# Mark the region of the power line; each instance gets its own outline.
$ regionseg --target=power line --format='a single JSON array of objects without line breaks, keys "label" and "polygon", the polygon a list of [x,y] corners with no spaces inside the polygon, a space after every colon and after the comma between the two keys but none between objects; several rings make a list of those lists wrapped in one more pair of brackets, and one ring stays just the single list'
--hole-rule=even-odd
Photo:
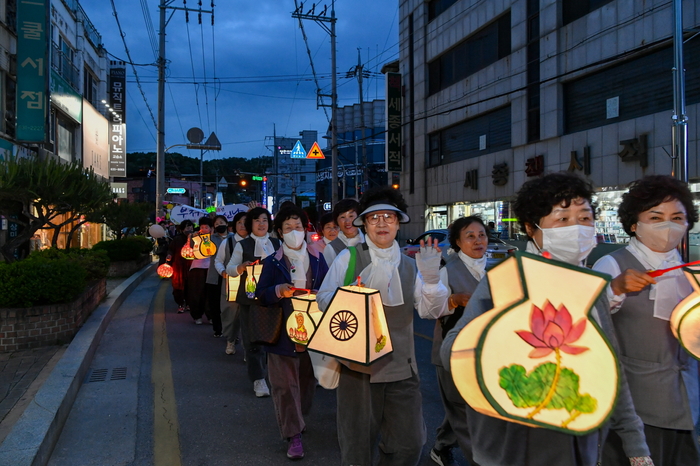
[{"label": "power line", "polygon": [[198,84],[195,76],[195,72],[193,56],[191,39],[189,27],[189,16],[186,10],[186,26],[190,58],[192,71],[193,80],[192,84],[194,85],[195,93],[195,98],[197,109],[199,121],[199,126],[202,127],[202,120],[198,97]]},{"label": "power line", "polygon": [[153,25],[150,13],[147,5],[146,0],[140,0],[142,10],[144,18],[146,29],[151,45],[154,55],[155,60],[159,59],[158,58],[158,42],[156,36],[155,30]]}]

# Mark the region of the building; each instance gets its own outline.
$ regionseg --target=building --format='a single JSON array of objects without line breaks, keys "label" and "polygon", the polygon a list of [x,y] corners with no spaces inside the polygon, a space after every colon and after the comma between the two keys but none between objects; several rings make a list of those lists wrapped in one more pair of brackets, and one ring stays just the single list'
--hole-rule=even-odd
[{"label": "building", "polygon": [[[528,178],[567,169],[589,179],[598,191],[598,231],[610,242],[626,242],[615,212],[627,184],[647,174],[671,174],[672,96],[672,2],[621,0],[572,1],[566,0],[400,0],[400,70],[405,91],[403,102],[403,169],[401,188],[410,206],[411,223],[401,230],[404,238],[416,236],[426,229],[443,228],[459,217],[477,213],[496,223],[504,239],[518,234],[509,201]],[[700,39],[688,33],[685,44],[687,113],[689,120],[689,176],[692,182],[700,176],[697,163],[700,90]],[[694,1],[684,1],[684,28],[697,30],[700,25],[700,11]],[[692,183],[692,190],[700,192],[700,184]]]},{"label": "building", "polygon": [[293,138],[274,136],[273,159],[274,166],[272,175],[268,177],[269,181],[266,189],[268,193],[267,208],[273,212],[285,201],[292,201],[303,207],[314,205],[316,196],[315,183],[316,160],[301,158],[293,158],[292,153],[297,143],[300,143],[306,153],[312,149],[313,144],[317,142],[318,132],[314,130],[304,130],[299,133],[300,138]]},{"label": "building", "polygon": [[[387,174],[385,170],[385,100],[380,99],[361,103],[342,107],[337,109],[338,171],[338,199],[349,198],[359,198],[368,187],[387,184]],[[316,185],[318,204],[321,209],[325,204],[331,202],[331,189],[332,169],[331,148],[327,147],[324,151],[326,159],[317,162]],[[366,171],[368,182],[366,186],[362,181]],[[330,131],[326,138],[330,145]],[[364,137],[362,123],[364,119]]]}]

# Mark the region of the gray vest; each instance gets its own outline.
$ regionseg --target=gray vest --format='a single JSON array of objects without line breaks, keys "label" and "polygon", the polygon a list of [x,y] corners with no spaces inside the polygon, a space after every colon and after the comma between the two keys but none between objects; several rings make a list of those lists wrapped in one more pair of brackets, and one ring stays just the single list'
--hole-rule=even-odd
[{"label": "gray vest", "polygon": [[[242,262],[248,261],[253,262],[260,259],[260,257],[254,255],[255,247],[255,241],[252,236],[248,236],[238,243],[242,246]],[[236,303],[243,305],[250,305],[256,302],[256,300],[248,298],[245,291],[245,283],[247,276],[247,271],[240,275],[239,287],[236,299]],[[280,239],[269,237],[270,240],[275,250],[276,251],[281,245]]]},{"label": "gray vest", "polygon": [[[215,256],[210,257],[210,266],[207,274],[206,283],[209,284],[217,284],[221,278],[221,277],[216,270],[215,265]],[[223,242],[229,237],[223,238],[216,233],[212,233],[211,240],[215,245],[217,249],[217,254],[220,247],[222,247]]]},{"label": "gray vest", "polygon": [[[404,302],[403,306],[384,306],[385,314],[393,348],[393,352],[385,356],[368,366],[339,360],[352,370],[370,375],[370,383],[383,383],[400,381],[410,378],[413,373],[418,374],[415,354],[413,328],[414,300],[413,294],[414,290],[417,270],[415,260],[402,254],[400,263],[398,268],[401,281]],[[357,250],[355,276],[367,267],[372,262],[366,242],[356,245]]]},{"label": "gray vest", "polygon": [[[460,259],[456,257],[444,266],[447,272],[451,294],[457,293],[472,294],[479,282],[471,273]],[[440,354],[440,350],[443,340],[442,333],[443,329],[442,324],[442,319],[437,319],[436,322],[433,335],[433,343],[431,355],[431,363],[438,366],[443,366]]]},{"label": "gray vest", "polygon": [[[697,361],[690,357],[673,335],[668,321],[653,317],[654,302],[649,299],[649,286],[640,292],[628,293],[619,311],[612,315],[612,319],[620,345],[620,360],[625,370],[636,411],[645,424],[668,429],[692,430],[698,415],[698,368]],[[611,254],[622,270],[631,269],[645,271],[644,266],[625,248],[616,251]]]},{"label": "gray vest", "polygon": [[336,254],[336,256],[343,250],[347,248],[346,244],[338,237],[331,242],[327,245],[332,247]]}]

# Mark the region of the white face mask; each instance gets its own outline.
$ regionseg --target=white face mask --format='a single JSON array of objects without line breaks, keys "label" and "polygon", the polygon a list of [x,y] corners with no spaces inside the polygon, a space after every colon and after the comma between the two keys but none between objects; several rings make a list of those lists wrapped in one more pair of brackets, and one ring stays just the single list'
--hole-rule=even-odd
[{"label": "white face mask", "polygon": [[654,223],[649,224],[641,222],[637,222],[637,227],[635,231],[636,237],[646,246],[653,251],[662,252],[667,252],[677,247],[685,234],[688,226],[669,221],[664,222]]},{"label": "white face mask", "polygon": [[297,249],[301,246],[303,241],[305,237],[305,231],[292,230],[292,231],[283,234],[283,238],[284,242],[289,248],[293,249]]},{"label": "white face mask", "polygon": [[543,229],[537,226],[542,232],[543,243],[541,250],[549,252],[554,259],[574,265],[580,265],[582,261],[586,258],[597,244],[596,237],[595,228],[591,226],[575,225],[564,227]]}]

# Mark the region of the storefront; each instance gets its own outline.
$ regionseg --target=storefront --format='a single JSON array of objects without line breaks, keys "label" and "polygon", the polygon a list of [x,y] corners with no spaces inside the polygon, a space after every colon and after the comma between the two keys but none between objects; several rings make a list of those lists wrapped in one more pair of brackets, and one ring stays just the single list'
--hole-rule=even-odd
[{"label": "storefront", "polygon": [[501,239],[519,239],[519,229],[517,225],[517,220],[511,214],[512,203],[509,201],[492,201],[473,203],[460,202],[449,205],[437,206],[429,207],[426,212],[426,230],[437,229],[446,229],[451,223],[460,218],[473,215],[477,215],[481,216],[485,223],[494,222],[496,231]]}]

